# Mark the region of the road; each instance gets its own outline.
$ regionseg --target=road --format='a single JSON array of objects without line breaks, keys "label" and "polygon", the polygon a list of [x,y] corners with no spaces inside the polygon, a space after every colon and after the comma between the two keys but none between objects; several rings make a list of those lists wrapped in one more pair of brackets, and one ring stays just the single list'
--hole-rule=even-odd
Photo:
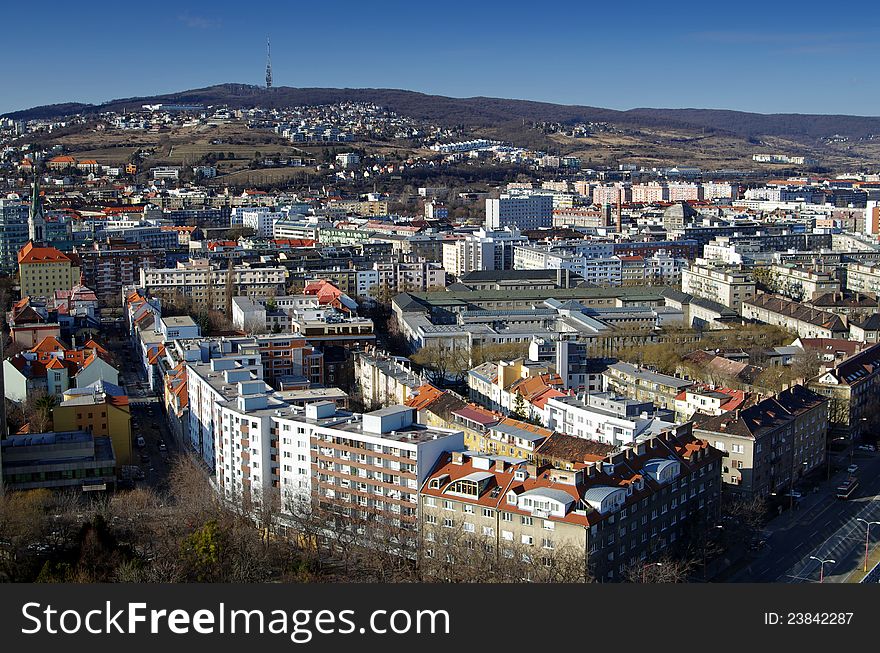
[{"label": "road", "polygon": [[[141,366],[133,357],[130,345],[126,339],[111,341],[109,345],[121,363],[120,383],[125,389],[129,397],[133,445],[136,459],[143,473],[143,478],[138,483],[154,489],[164,490],[170,469],[170,460],[178,451],[178,445],[169,428],[160,398],[152,392],[142,375]],[[145,439],[145,447],[137,447],[137,440],[140,435]],[[165,442],[166,452],[159,451],[159,441]]]},{"label": "road", "polygon": [[[835,499],[834,490],[847,476],[847,472],[839,472],[820,486],[817,492],[806,494],[799,502],[799,507],[771,521],[765,529],[768,544],[749,564],[732,577],[732,582],[815,582],[819,580],[821,564],[810,556],[836,562],[825,564],[824,582],[844,582],[849,575],[864,563],[865,525],[858,518],[876,522],[880,519],[880,455],[860,452],[852,459],[860,467],[856,475],[861,483],[850,500]],[[880,543],[880,526],[874,526],[871,532],[871,548]]]}]

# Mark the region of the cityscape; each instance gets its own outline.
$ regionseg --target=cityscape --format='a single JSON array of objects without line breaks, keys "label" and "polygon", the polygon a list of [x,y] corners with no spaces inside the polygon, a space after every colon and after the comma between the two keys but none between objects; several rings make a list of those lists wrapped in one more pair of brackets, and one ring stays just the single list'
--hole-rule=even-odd
[{"label": "cityscape", "polygon": [[773,583],[880,583],[880,213],[880,118],[803,114],[772,124],[767,114],[609,109],[487,98],[457,98],[383,89],[285,87],[281,36],[261,40],[260,84],[222,84],[165,95],[20,108],[0,116],[0,282],[3,412],[0,429],[0,582]]}]

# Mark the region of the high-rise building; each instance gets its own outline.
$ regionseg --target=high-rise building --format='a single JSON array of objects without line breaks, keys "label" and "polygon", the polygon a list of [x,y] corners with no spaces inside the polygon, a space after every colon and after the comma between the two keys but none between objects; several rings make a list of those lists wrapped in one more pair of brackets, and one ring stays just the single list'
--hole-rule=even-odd
[{"label": "high-rise building", "polygon": [[16,200],[0,199],[0,272],[11,274],[16,268],[17,253],[27,244],[29,235],[28,220],[29,214],[28,205]]},{"label": "high-rise building", "polygon": [[503,194],[497,199],[490,198],[486,200],[486,228],[495,230],[502,229],[509,226],[521,229],[532,229],[552,226],[553,216],[553,197],[549,194],[516,195],[510,194]]}]

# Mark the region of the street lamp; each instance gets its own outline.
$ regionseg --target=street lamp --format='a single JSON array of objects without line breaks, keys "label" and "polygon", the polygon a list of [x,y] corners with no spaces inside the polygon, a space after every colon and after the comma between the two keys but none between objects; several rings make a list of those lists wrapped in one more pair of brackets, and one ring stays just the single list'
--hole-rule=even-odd
[{"label": "street lamp", "polygon": [[869,521],[862,518],[857,518],[856,521],[862,522],[866,524],[865,556],[864,563],[864,572],[868,572],[868,565],[869,543],[870,531],[871,525],[880,525],[880,521]]},{"label": "street lamp", "polygon": [[643,565],[642,572],[642,582],[644,585],[647,581],[646,578],[647,578],[646,574],[647,568],[653,566],[662,567],[664,563],[660,562],[654,562]]},{"label": "street lamp", "polygon": [[837,562],[832,559],[823,559],[813,556],[809,558],[820,562],[820,577],[819,582],[822,583],[824,582],[824,565],[827,563],[834,564]]}]

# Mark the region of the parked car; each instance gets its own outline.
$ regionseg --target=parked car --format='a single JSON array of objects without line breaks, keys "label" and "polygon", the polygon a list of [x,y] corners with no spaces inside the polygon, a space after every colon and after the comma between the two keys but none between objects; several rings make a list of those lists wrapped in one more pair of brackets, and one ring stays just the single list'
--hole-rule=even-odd
[{"label": "parked car", "polygon": [[854,464],[852,464],[847,467],[847,471],[850,475],[855,474],[858,470],[858,465]]},{"label": "parked car", "polygon": [[864,444],[857,447],[860,450],[868,452],[873,452],[877,451],[875,445],[869,444]]},{"label": "parked car", "polygon": [[158,448],[160,452],[163,452],[167,450],[167,446],[164,440],[160,440],[158,444]]},{"label": "parked car", "polygon": [[138,436],[136,440],[136,443],[139,448],[143,448],[146,446],[146,442],[144,437],[142,436]]}]

